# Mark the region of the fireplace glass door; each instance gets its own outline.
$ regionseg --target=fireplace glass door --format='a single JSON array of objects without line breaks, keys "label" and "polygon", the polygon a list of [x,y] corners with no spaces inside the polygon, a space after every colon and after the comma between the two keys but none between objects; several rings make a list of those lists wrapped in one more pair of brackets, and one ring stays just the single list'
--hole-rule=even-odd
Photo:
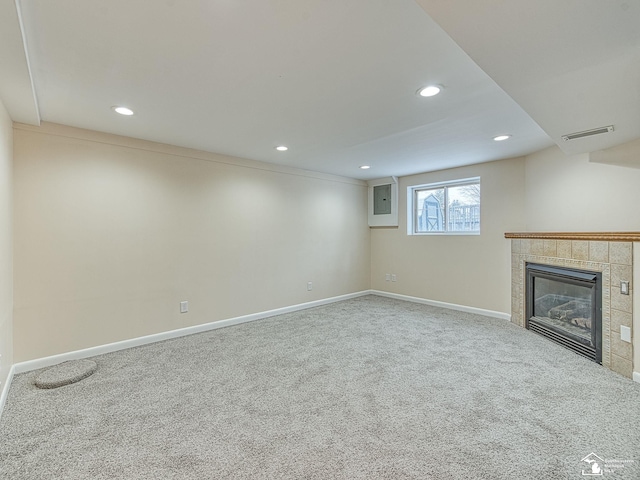
[{"label": "fireplace glass door", "polygon": [[527,328],[543,335],[597,362],[601,362],[601,312],[600,273],[543,265],[527,264]]}]

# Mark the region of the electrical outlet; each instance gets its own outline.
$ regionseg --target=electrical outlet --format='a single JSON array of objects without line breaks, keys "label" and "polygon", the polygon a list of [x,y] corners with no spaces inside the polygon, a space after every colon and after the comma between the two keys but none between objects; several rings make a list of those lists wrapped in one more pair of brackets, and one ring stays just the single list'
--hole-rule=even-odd
[{"label": "electrical outlet", "polygon": [[621,281],[620,284],[620,288],[621,292],[620,293],[624,295],[629,295],[629,282],[627,281]]},{"label": "electrical outlet", "polygon": [[307,282],[307,289],[308,291],[312,291],[313,285],[313,283],[311,282]]},{"label": "electrical outlet", "polygon": [[187,313],[188,311],[188,301],[181,301],[180,304],[180,313]]},{"label": "electrical outlet", "polygon": [[397,277],[396,274],[391,274],[391,280],[392,282],[396,282],[397,281]]},{"label": "electrical outlet", "polygon": [[385,281],[390,281],[391,277],[392,276],[388,273],[386,274],[385,275]]}]

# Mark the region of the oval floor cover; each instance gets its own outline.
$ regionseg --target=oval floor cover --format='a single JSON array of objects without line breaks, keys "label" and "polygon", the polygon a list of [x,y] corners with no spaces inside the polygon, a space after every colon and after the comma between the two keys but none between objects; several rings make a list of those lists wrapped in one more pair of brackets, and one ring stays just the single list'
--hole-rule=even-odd
[{"label": "oval floor cover", "polygon": [[97,365],[94,361],[85,359],[81,360],[74,360],[61,363],[51,368],[46,370],[38,375],[35,380],[35,384],[38,388],[49,389],[71,384],[79,381],[93,374],[97,370]]}]

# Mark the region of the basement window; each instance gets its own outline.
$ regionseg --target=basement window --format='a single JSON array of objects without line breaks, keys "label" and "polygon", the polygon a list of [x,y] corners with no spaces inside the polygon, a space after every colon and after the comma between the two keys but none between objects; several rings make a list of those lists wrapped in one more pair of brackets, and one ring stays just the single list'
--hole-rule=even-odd
[{"label": "basement window", "polygon": [[480,178],[476,177],[448,182],[411,186],[407,188],[407,203],[408,235],[446,234],[450,235],[463,234],[480,234]]}]

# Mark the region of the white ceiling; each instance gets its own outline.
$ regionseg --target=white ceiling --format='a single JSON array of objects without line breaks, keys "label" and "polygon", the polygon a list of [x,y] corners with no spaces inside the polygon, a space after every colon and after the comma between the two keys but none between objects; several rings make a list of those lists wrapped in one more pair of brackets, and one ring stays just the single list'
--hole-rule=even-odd
[{"label": "white ceiling", "polygon": [[[527,154],[557,143],[568,153],[597,150],[640,137],[640,28],[640,2],[608,0],[509,0],[303,0],[155,0],[0,0],[0,97],[15,121],[35,124],[46,121],[362,179],[411,174]],[[563,144],[560,135],[614,123],[614,133]],[[417,89],[432,82],[446,86],[439,96],[428,99],[416,96]],[[121,117],[111,110],[112,105],[127,105],[137,112],[133,117]],[[491,138],[504,132],[514,135],[509,141],[497,143]],[[274,150],[279,143],[291,147],[285,154]],[[365,163],[373,167],[366,172],[357,168]],[[609,87],[592,93],[594,84]]]},{"label": "white ceiling", "polygon": [[[618,145],[640,137],[640,1],[636,0],[473,0],[417,0],[482,69],[495,80],[552,138],[566,154],[587,152]],[[614,124],[615,131],[610,134],[564,142],[561,137],[566,134],[588,130]]]}]

